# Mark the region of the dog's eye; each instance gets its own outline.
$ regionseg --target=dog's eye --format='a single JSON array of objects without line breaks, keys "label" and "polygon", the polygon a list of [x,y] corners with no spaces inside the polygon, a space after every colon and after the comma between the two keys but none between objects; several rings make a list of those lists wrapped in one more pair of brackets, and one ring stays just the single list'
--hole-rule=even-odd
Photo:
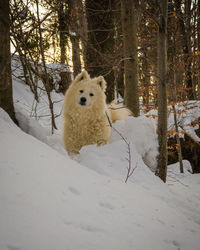
[{"label": "dog's eye", "polygon": [[85,91],[81,90],[80,89],[80,93],[83,93]]},{"label": "dog's eye", "polygon": [[94,96],[94,94],[92,93],[89,94],[90,96]]}]

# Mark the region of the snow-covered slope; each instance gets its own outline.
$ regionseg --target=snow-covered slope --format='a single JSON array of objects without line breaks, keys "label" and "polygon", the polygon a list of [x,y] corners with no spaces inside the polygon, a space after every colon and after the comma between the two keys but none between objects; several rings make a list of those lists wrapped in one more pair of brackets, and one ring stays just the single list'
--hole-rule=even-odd
[{"label": "snow-covered slope", "polygon": [[[1,110],[0,115],[0,212],[0,250],[7,250],[42,250],[46,249],[51,250],[64,250],[68,249],[75,250],[79,249],[88,250],[102,249],[107,250],[142,250],[146,249],[159,250],[179,249],[184,250],[198,250],[200,242],[200,223],[198,219],[199,197],[187,196],[188,202],[184,201],[184,194],[182,194],[182,203],[177,201],[181,199],[173,194],[165,183],[164,185],[138,158],[138,166],[126,184],[121,180],[114,178],[115,169],[113,167],[113,176],[99,174],[95,171],[87,168],[60,154],[44,143],[23,132],[13,124],[5,112]],[[187,212],[187,204],[193,203],[196,207],[192,215]],[[117,143],[112,145],[113,151],[110,160],[115,161],[114,149]],[[192,179],[189,184],[195,183],[200,186],[199,180]],[[101,164],[101,151],[99,151],[99,164]],[[193,187],[189,185],[188,190]]]},{"label": "snow-covered slope", "polygon": [[[51,134],[51,121],[47,97],[44,91],[39,91],[40,101],[36,103],[30,89],[20,80],[13,76],[13,89],[15,110],[21,129],[15,125],[4,111],[0,109],[0,250],[134,250],[200,250],[200,196],[198,191],[200,186],[200,176],[189,174],[190,164],[184,160],[185,174],[180,174],[178,170],[178,163],[170,166],[166,185],[150,170],[156,168],[157,141],[155,120],[143,116],[138,118],[131,117],[123,121],[118,121],[114,126],[116,130],[113,130],[110,145],[99,147],[92,145],[82,148],[80,155],[70,158],[63,148],[62,143],[62,118],[61,114],[63,99],[63,95],[51,92],[58,130]],[[125,183],[129,161],[134,172]],[[15,76],[19,76],[21,71],[19,62],[15,60]],[[119,132],[126,138],[127,143],[120,137]],[[130,146],[130,156],[128,152],[127,142]]]},{"label": "snow-covered slope", "polygon": [[[51,97],[54,103],[54,108],[58,130],[55,130],[53,135],[51,135],[51,117],[48,105],[48,99],[45,91],[40,90],[40,97],[39,102],[36,102],[33,94],[30,90],[29,86],[25,85],[20,79],[13,78],[13,89],[15,108],[16,116],[23,131],[33,136],[57,150],[57,151],[66,155],[66,153],[63,149],[62,142],[62,135],[63,119],[61,114],[64,96],[53,91],[51,93]],[[130,143],[131,155],[137,155],[132,158],[132,165],[133,167],[138,160],[134,158],[142,157],[143,161],[154,171],[156,167],[156,157],[158,152],[157,145],[156,123],[153,118],[137,117],[139,118],[130,117],[124,121],[118,121],[112,126],[115,128],[112,132],[111,143],[118,146],[118,148],[114,146],[115,150],[113,152],[116,156],[114,157],[118,165],[125,165],[125,168],[120,167],[122,171],[126,174],[126,169],[127,163],[120,164],[122,159],[127,162],[126,158],[128,157],[126,144],[119,135],[120,134]],[[93,150],[87,150],[85,146],[81,154],[82,163],[90,167],[86,162],[84,155],[91,154],[85,158],[96,157],[95,161],[99,161],[98,160],[98,152],[102,150],[93,145]],[[105,158],[109,157],[110,150],[107,151],[103,149],[106,154]],[[113,148],[113,145],[108,145],[108,148]],[[74,160],[80,161],[79,157]],[[95,156],[94,150],[97,154],[97,156]]]}]

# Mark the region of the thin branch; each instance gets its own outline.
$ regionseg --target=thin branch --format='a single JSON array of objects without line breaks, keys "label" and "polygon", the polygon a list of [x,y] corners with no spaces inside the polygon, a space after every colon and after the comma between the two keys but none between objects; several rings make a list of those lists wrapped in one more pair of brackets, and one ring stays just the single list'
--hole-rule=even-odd
[{"label": "thin branch", "polygon": [[133,173],[137,167],[137,161],[136,164],[135,168],[132,168],[131,161],[131,154],[130,143],[128,142],[127,141],[125,137],[115,128],[112,125],[112,123],[109,117],[107,112],[106,111],[106,116],[110,126],[124,141],[126,143],[127,147],[128,158],[125,159],[128,161],[127,174],[125,181],[126,184],[128,180],[128,179]]}]

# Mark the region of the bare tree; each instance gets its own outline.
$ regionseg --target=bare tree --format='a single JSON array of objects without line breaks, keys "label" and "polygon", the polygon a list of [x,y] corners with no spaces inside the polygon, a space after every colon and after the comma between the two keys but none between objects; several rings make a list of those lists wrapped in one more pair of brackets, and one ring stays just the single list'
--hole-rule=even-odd
[{"label": "bare tree", "polygon": [[156,173],[164,182],[166,182],[167,170],[167,116],[167,61],[167,22],[168,4],[168,0],[159,0],[159,6],[160,14],[159,12],[158,35],[158,45],[157,50],[158,62],[157,60],[158,66],[158,129],[157,127],[158,137],[159,148],[158,163]]},{"label": "bare tree", "polygon": [[135,116],[139,116],[139,105],[138,82],[138,74],[137,51],[137,29],[136,20],[135,1],[131,0],[121,0],[121,5],[122,27],[123,34],[124,54],[124,63],[125,85],[125,103],[130,110],[132,111]]},{"label": "bare tree", "polygon": [[13,103],[12,88],[11,67],[10,45],[10,29],[9,8],[9,0],[1,0],[0,3],[0,107],[2,107],[10,116],[13,120],[13,121],[17,122],[15,116]]},{"label": "bare tree", "polygon": [[113,68],[115,59],[114,48],[114,22],[113,11],[114,1],[106,0],[98,1],[100,0],[85,0],[86,13],[88,26],[88,32],[86,54],[86,68],[92,77],[98,76],[99,75],[103,75],[107,83],[107,99],[110,103],[114,98],[114,70]]},{"label": "bare tree", "polygon": [[68,29],[66,19],[66,11],[65,9],[66,1],[58,1],[58,6],[59,6],[57,11],[58,15],[59,28],[60,42],[60,51],[61,49],[60,56],[60,60],[61,64],[63,64],[67,62],[66,51],[67,37],[67,33]]},{"label": "bare tree", "polygon": [[[198,16],[197,27],[197,45],[199,53],[200,51],[200,0],[198,0],[198,13],[197,18]],[[200,101],[200,74],[198,74],[198,98]],[[200,55],[198,58],[198,73],[200,69]]]},{"label": "bare tree", "polygon": [[[176,6],[176,10],[178,18],[178,26],[180,34],[179,33],[181,39],[183,51],[182,50],[184,60],[185,76],[185,92],[187,99],[191,100],[195,97],[193,89],[192,72],[192,67],[191,46],[191,25],[190,27],[191,13],[190,11],[191,7],[191,0],[185,1],[185,2],[184,6],[182,6],[182,1],[180,0],[176,0],[178,1],[175,1]],[[184,7],[184,14],[183,11],[183,7]]]},{"label": "bare tree", "polygon": [[81,12],[82,10],[80,5],[80,1],[74,0],[73,1],[69,1],[69,10],[71,19],[70,20],[70,38],[72,45],[72,54],[73,68],[74,76],[75,76],[81,72],[81,68],[80,49],[79,43],[80,43],[79,21],[79,17],[83,14]]}]

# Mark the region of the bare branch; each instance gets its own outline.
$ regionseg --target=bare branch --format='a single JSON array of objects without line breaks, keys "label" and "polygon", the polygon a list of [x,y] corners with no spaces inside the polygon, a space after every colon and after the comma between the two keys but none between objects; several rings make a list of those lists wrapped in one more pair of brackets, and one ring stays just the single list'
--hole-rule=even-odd
[{"label": "bare branch", "polygon": [[136,164],[135,168],[132,168],[131,161],[131,151],[130,144],[126,139],[117,129],[112,126],[112,123],[106,111],[106,116],[108,120],[110,126],[123,140],[126,144],[127,145],[127,149],[128,157],[124,158],[128,161],[127,174],[125,181],[125,184],[128,180],[128,179],[133,173],[137,167],[137,161]]}]

